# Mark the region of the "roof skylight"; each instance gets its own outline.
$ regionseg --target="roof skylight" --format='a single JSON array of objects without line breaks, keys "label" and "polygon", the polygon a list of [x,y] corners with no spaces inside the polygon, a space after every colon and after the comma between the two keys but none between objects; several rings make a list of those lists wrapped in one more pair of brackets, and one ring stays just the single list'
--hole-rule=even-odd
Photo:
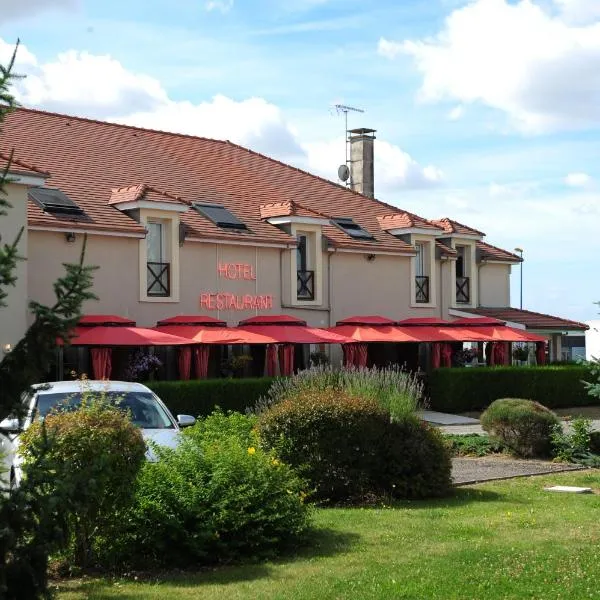
[{"label": "roof skylight", "polygon": [[372,235],[358,224],[354,222],[352,218],[340,217],[338,218],[333,218],[332,222],[350,236],[357,239],[372,240],[374,239]]},{"label": "roof skylight", "polygon": [[203,216],[211,221],[220,228],[234,230],[247,231],[248,227],[234,215],[222,205],[218,204],[198,203],[193,203],[193,207]]},{"label": "roof skylight", "polygon": [[52,214],[63,214],[78,215],[83,214],[83,210],[61,191],[58,189],[37,187],[29,188],[29,195],[36,204],[46,212]]}]

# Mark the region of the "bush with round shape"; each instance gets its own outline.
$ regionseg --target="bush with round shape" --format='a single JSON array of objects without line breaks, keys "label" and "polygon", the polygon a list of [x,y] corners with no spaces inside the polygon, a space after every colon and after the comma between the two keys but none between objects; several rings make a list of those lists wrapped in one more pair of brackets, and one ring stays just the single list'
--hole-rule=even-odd
[{"label": "bush with round shape", "polygon": [[551,452],[551,440],[554,429],[560,422],[557,416],[551,411],[537,402],[524,399],[507,398],[494,401],[481,416],[480,422],[484,430],[492,436],[497,438],[515,455],[526,458],[535,457],[548,457]]},{"label": "bush with round shape", "polygon": [[140,430],[133,425],[125,412],[110,404],[99,394],[88,393],[77,410],[51,413],[43,421],[35,422],[22,435],[20,451],[24,461],[25,478],[29,469],[36,469],[41,456],[46,473],[51,473],[39,491],[59,507],[63,522],[56,525],[64,528],[68,541],[63,551],[65,563],[81,567],[94,566],[97,558],[97,543],[115,527],[116,513],[132,501],[136,478],[144,461],[146,446]]},{"label": "bush with round shape", "polygon": [[313,486],[313,498],[324,503],[354,502],[375,496],[389,496],[401,498],[430,497],[447,493],[450,486],[450,459],[440,436],[427,425],[410,416],[392,422],[389,414],[375,399],[364,399],[333,388],[324,387],[319,389],[307,389],[273,405],[259,416],[259,431],[264,443],[275,450],[283,460],[293,466]]},{"label": "bush with round shape", "polygon": [[272,452],[262,448],[255,426],[255,418],[235,413],[216,412],[185,431],[181,443],[176,449],[156,448],[158,462],[145,464],[137,483],[134,506],[121,514],[122,526],[106,544],[107,561],[116,561],[119,567],[146,568],[150,566],[171,566],[182,567],[221,562],[273,557],[283,548],[298,542],[310,524],[310,506],[305,503],[304,485],[297,475]]}]

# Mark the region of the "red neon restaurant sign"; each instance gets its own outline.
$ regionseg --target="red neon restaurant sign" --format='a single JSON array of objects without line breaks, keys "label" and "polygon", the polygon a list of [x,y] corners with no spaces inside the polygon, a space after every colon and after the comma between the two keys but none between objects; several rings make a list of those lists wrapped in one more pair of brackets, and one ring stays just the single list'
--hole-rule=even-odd
[{"label": "red neon restaurant sign", "polygon": [[[203,310],[268,310],[273,307],[273,296],[269,294],[268,295],[234,294],[230,292],[216,292],[214,293],[204,292],[200,294],[200,305]],[[218,263],[217,270],[219,278],[233,280],[239,280],[256,281],[256,273],[253,265],[245,263]]]}]

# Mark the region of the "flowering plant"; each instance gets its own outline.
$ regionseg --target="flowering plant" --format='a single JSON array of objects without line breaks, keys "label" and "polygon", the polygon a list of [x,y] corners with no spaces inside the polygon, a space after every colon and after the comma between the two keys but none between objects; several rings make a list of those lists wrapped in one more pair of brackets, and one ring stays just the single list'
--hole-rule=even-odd
[{"label": "flowering plant", "polygon": [[126,379],[132,381],[140,381],[147,378],[154,370],[162,365],[161,361],[154,355],[144,353],[143,351],[139,350],[134,353],[130,356],[128,365],[125,374]]}]

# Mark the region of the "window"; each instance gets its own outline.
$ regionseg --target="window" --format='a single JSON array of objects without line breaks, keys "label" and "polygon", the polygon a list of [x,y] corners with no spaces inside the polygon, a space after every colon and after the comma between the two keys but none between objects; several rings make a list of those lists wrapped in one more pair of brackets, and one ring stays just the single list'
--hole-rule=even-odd
[{"label": "window", "polygon": [[194,203],[193,206],[195,210],[221,228],[231,230],[248,231],[247,226],[223,206],[219,204],[198,203]]},{"label": "window", "polygon": [[468,275],[469,271],[468,267],[469,265],[468,261],[469,255],[467,246],[456,246],[456,250],[458,255],[455,265],[456,271],[456,302],[466,304],[470,303],[470,279]]},{"label": "window", "polygon": [[350,218],[343,217],[332,219],[332,222],[347,234],[354,238],[358,239],[373,240],[373,236]]},{"label": "window", "polygon": [[305,271],[307,268],[307,238],[306,234],[299,234],[297,237],[298,244],[297,249],[297,269],[300,271]]},{"label": "window", "polygon": [[296,268],[297,272],[297,300],[312,301],[315,299],[315,284],[314,270],[308,268],[310,263],[309,251],[309,241],[313,238],[305,233],[298,233],[297,236]]},{"label": "window", "polygon": [[427,258],[427,247],[425,243],[421,242],[415,243],[416,255],[414,259],[415,287],[415,302],[420,304],[423,303],[429,303],[430,299],[429,280]]},{"label": "window", "polygon": [[170,297],[170,264],[167,259],[166,242],[166,228],[165,224],[159,221],[148,221],[146,225],[147,231],[146,240],[147,262],[147,295],[157,297]]},{"label": "window", "polygon": [[29,188],[29,195],[34,202],[47,213],[54,214],[77,215],[83,214],[83,210],[61,191],[57,189],[47,188],[38,188]]}]

